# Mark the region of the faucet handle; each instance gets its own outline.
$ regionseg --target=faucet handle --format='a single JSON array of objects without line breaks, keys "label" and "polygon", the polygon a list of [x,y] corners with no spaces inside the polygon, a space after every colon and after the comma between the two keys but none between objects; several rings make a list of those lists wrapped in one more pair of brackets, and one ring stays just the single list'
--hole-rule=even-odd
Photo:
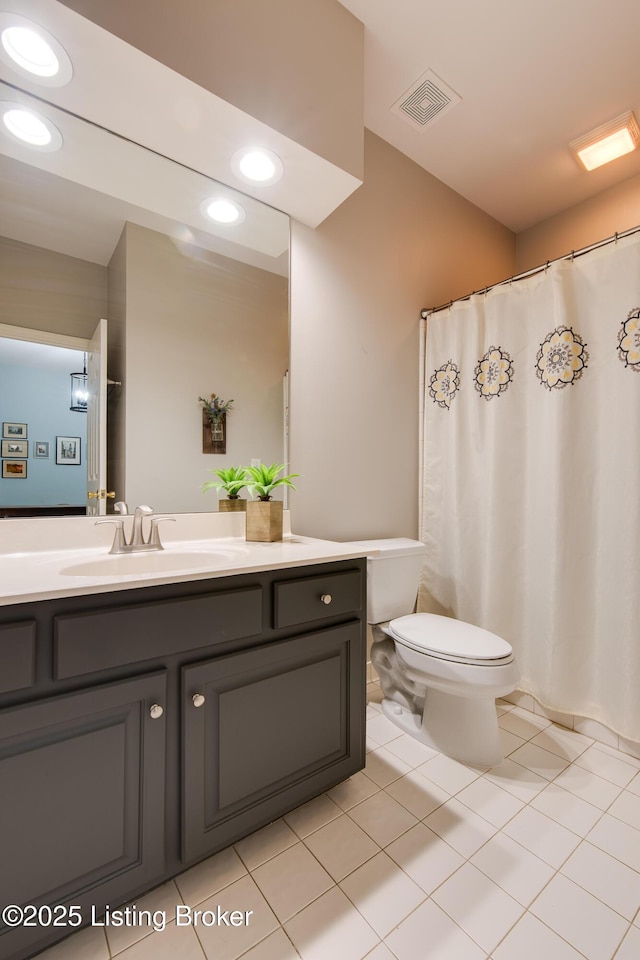
[{"label": "faucet handle", "polygon": [[110,553],[120,553],[127,545],[127,543],[124,532],[124,518],[103,518],[95,521],[95,525],[106,524],[114,525],[116,529],[114,532],[114,538]]},{"label": "faucet handle", "polygon": [[149,540],[149,544],[156,549],[161,550],[164,548],[160,540],[158,525],[162,522],[166,521],[175,522],[175,517],[160,517],[153,517],[151,520],[151,528]]},{"label": "faucet handle", "polygon": [[114,505],[114,511],[124,516],[129,515],[128,504],[124,501],[117,501]]}]

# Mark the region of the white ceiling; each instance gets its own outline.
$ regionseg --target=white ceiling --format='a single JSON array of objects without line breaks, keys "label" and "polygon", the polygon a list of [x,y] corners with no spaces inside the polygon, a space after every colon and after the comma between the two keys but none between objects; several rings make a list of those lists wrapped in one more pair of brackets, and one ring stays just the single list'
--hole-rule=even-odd
[{"label": "white ceiling", "polygon": [[17,366],[34,367],[65,372],[69,374],[83,370],[83,364],[84,354],[80,351],[29,341],[0,337],[0,362],[12,367]]},{"label": "white ceiling", "polygon": [[[51,33],[62,45],[72,61],[75,76],[67,86],[44,86],[0,58],[0,78],[61,108],[218,181],[236,185],[242,192],[313,227],[319,223],[361,184],[359,180],[130,45],[55,0],[2,0],[2,10],[33,20]],[[274,184],[247,184],[236,179],[230,162],[234,154],[248,143],[258,143],[279,155],[288,174]]]},{"label": "white ceiling", "polygon": [[[437,3],[418,0],[340,0],[365,26],[365,126],[517,233],[640,172],[640,150],[589,174],[583,170],[568,149],[569,142],[630,109],[640,118],[640,0],[447,0]],[[461,97],[463,101],[419,131],[389,109],[430,68]]]},{"label": "white ceiling", "polygon": [[[0,100],[12,100],[34,108],[54,122],[63,136],[63,149],[53,152],[35,151],[13,139],[0,125],[0,232],[5,236],[107,266],[127,220],[167,234],[183,245],[191,244],[285,275],[288,267],[289,222],[287,216],[251,198],[238,193],[178,164],[60,110],[34,100],[0,82]],[[241,225],[218,225],[206,217],[201,208],[203,201],[225,196],[241,204],[248,215]]]}]

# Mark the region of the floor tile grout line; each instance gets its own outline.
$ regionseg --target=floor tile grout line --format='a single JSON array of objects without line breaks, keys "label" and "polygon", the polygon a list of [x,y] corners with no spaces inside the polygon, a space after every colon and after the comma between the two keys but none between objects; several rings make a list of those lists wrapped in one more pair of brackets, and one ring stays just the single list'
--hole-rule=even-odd
[{"label": "floor tile grout line", "polygon": [[[481,873],[483,873],[474,864],[470,864],[470,859],[467,859],[448,877],[444,880],[428,895],[428,899],[450,919],[466,936],[489,956],[497,947],[497,943],[489,952],[466,930],[458,922],[443,906],[433,899],[433,894],[452,878],[465,866],[469,864]],[[521,908],[521,913],[511,926],[508,932],[512,930],[515,925],[521,921],[524,915],[528,912],[528,908],[525,907],[508,894]],[[488,880],[496,886],[503,892],[508,893],[490,878],[485,876]],[[504,938],[503,936],[499,942]]]},{"label": "floor tile grout line", "polygon": [[[429,899],[430,895],[425,892],[415,881],[412,881],[424,895],[419,904],[416,905],[409,914],[396,924],[388,933],[383,936],[377,933],[366,918],[359,909],[356,903],[352,900],[347,891],[343,889],[341,885],[348,877],[353,875],[356,871],[354,871],[338,883],[338,887],[344,895],[349,901],[359,914],[373,931],[376,936],[378,936],[380,942],[385,943],[387,937],[395,930],[417,909],[421,906]],[[410,881],[411,879],[406,873],[405,875]],[[391,861],[397,866],[400,866],[394,863],[395,861]],[[376,949],[379,944],[374,948],[372,949]],[[380,851],[380,852],[384,853],[384,850]],[[402,870],[401,866],[398,868]],[[365,866],[362,863],[361,866]]]},{"label": "floor tile grout line", "polygon": [[200,949],[205,960],[209,960],[203,943],[198,932],[198,927],[193,927],[197,942]]},{"label": "floor tile grout line", "polygon": [[551,927],[544,921],[530,911],[530,907],[527,907],[524,913],[493,949],[493,954],[509,935],[517,924],[520,923],[525,916],[529,915],[548,929],[554,935],[560,939],[565,943],[581,957],[585,958],[585,960],[589,960],[583,952],[579,950],[576,946],[569,941],[558,931]]},{"label": "floor tile grout line", "polygon": [[[253,881],[264,896],[264,894],[259,885],[253,876],[253,870],[259,869],[257,868],[261,866],[273,859],[277,856],[281,854],[286,852],[290,848],[298,843],[302,843],[307,850],[325,871],[327,872],[323,865],[304,842],[306,838],[311,836],[323,827],[329,824],[340,817],[345,815],[349,817],[352,822],[366,833],[369,838],[375,843],[378,848],[377,852],[373,854],[360,864],[352,871],[343,878],[337,882],[332,876],[332,885],[327,891],[323,891],[323,894],[311,901],[302,908],[285,921],[287,923],[296,916],[303,910],[310,905],[315,902],[322,896],[326,893],[336,888],[340,889],[343,894],[349,901],[357,911],[359,915],[363,918],[364,922],[373,930],[373,928],[371,928],[363,914],[361,914],[356,905],[342,888],[341,883],[354,873],[355,871],[359,869],[376,856],[381,852],[387,853],[385,849],[405,834],[414,827],[420,823],[428,826],[425,822],[428,817],[434,812],[442,806],[449,801],[443,801],[443,803],[439,804],[425,817],[416,819],[416,823],[410,826],[405,830],[402,831],[398,836],[391,840],[386,845],[382,846],[362,827],[350,816],[350,812],[368,800],[382,792],[401,806],[410,814],[415,817],[411,810],[404,806],[403,802],[393,797],[387,792],[387,788],[391,786],[406,775],[411,772],[417,772],[421,775],[423,773],[416,768],[429,761],[424,761],[416,766],[412,766],[408,763],[409,770],[382,786],[371,780],[371,782],[376,789],[374,791],[369,797],[364,798],[351,806],[347,810],[343,810],[337,803],[336,805],[341,811],[338,815],[325,823],[321,825],[314,830],[309,833],[304,837],[300,837],[293,828],[286,824],[289,828],[296,838],[296,841],[292,844],[280,851],[272,857],[271,857],[259,864],[258,864],[252,869],[249,868],[246,862],[241,855],[234,844],[234,850],[243,866],[247,872],[247,874],[251,876]],[[555,778],[551,780],[547,780],[547,784],[539,791],[534,795],[530,797],[525,801],[520,797],[516,797],[512,794],[508,794],[518,800],[520,800],[523,804],[520,810],[514,813],[513,816],[503,823],[501,827],[497,828],[496,829],[496,825],[487,820],[482,814],[477,813],[484,821],[494,828],[494,832],[491,837],[487,838],[487,840],[471,854],[471,856],[465,858],[463,863],[451,874],[437,886],[430,893],[426,893],[423,888],[421,888],[419,884],[416,884],[421,891],[424,895],[423,899],[420,902],[401,922],[402,923],[411,916],[411,914],[426,902],[432,899],[432,895],[438,890],[440,886],[453,876],[460,870],[462,866],[471,863],[471,858],[488,843],[498,835],[503,832],[505,827],[520,813],[526,808],[524,807],[530,806],[535,799],[546,789],[546,787],[555,782]],[[535,807],[533,808],[536,812],[545,817],[551,822],[555,824],[570,830],[578,839],[578,843],[575,849],[570,852],[562,863],[556,868],[554,868],[554,873],[550,876],[548,880],[545,884],[536,895],[536,896],[531,902],[528,907],[524,907],[521,903],[517,904],[522,908],[523,912],[519,918],[516,922],[505,934],[499,942],[500,943],[505,939],[513,928],[520,920],[526,914],[530,912],[530,908],[536,901],[549,884],[557,875],[561,873],[563,867],[573,854],[579,847],[581,843],[589,843],[590,846],[596,847],[596,849],[602,849],[595,846],[597,845],[591,843],[587,838],[588,834],[593,830],[605,815],[608,811],[610,806],[614,803],[617,798],[616,796],[611,802],[608,807],[604,810],[592,804],[589,804],[599,811],[600,815],[596,821],[590,829],[587,835],[583,836],[572,831],[563,824],[551,817],[541,811],[537,810]],[[580,883],[575,884],[582,889],[591,896],[592,896],[601,903],[609,909],[613,911],[618,916],[627,923],[627,929],[624,934],[620,942],[622,943],[628,932],[630,928],[634,926],[634,921],[635,917],[631,920],[625,917],[608,904],[606,904],[597,897],[592,893],[586,887],[582,887]],[[477,776],[469,783],[462,786],[454,793],[449,795],[448,799],[457,798],[457,795],[465,790],[469,786],[474,783],[484,778],[486,773],[490,771],[484,771]],[[482,870],[474,864],[470,864],[473,866],[481,873],[492,883],[506,894],[512,898],[517,903],[519,902],[513,898],[509,891],[504,888],[491,877],[486,874],[484,874]],[[595,776],[600,776],[600,775],[583,767],[575,761],[585,752],[585,751],[589,749],[591,745],[585,747],[585,750],[572,759],[567,757],[568,763],[566,769],[575,763],[577,767],[578,766],[587,771],[585,772],[591,773]],[[537,857],[543,863],[547,863],[530,850],[523,844],[513,838],[509,838],[524,850],[528,853],[532,855]],[[608,780],[604,777],[599,777],[612,785],[619,788],[618,796],[620,796],[628,787],[621,787],[620,785]],[[390,858],[394,864],[398,867],[405,876],[415,884],[415,883],[402,867],[401,865],[396,863],[392,858]],[[634,869],[627,864],[622,861],[618,860],[606,851],[601,851],[604,853],[631,869]],[[527,767],[523,764],[519,764],[517,760],[514,760],[513,762],[535,774],[537,772]],[[279,925],[279,929],[283,930],[284,935],[287,935],[284,929],[284,923],[280,922],[276,915],[276,919]],[[468,936],[470,935],[461,927],[457,923],[453,917],[451,917],[452,922]],[[380,935],[373,931],[375,935],[379,938],[379,942],[385,942],[386,937],[391,934],[386,934],[385,937],[380,938]],[[380,744],[374,749],[378,749],[385,746],[389,743],[394,739],[400,739],[398,738],[392,738],[392,740],[386,741],[386,744]],[[570,791],[564,790],[570,796],[574,796],[578,799],[583,799],[574,794]],[[112,954],[107,940],[107,949],[110,956],[117,956],[117,954]],[[614,818],[624,823],[628,826],[634,826],[619,818]],[[570,882],[576,882],[564,874],[561,875]],[[533,738],[539,734],[537,733],[524,742],[529,743]],[[557,931],[553,930],[553,928],[549,927],[555,935],[560,936]],[[450,847],[446,840],[442,837],[439,838]],[[265,937],[252,946],[256,946],[258,942],[259,943],[263,941],[267,937]],[[200,941],[198,937],[198,942],[202,951],[203,949],[202,945]],[[424,777],[425,781],[429,782],[429,778]],[[492,784],[500,789],[504,789],[495,784]],[[281,818],[285,824],[286,822],[285,817]],[[397,927],[401,924],[397,924],[393,929],[397,929]],[[638,913],[640,913],[640,908],[635,915],[637,917]],[[546,748],[536,745],[541,749],[546,749]],[[549,753],[553,755],[553,751],[546,751]],[[435,784],[441,789],[443,789],[439,784]],[[564,789],[560,783],[559,785],[560,789]],[[471,810],[471,808],[466,808],[475,813],[476,811]],[[466,806],[463,801],[458,801],[461,803]],[[477,943],[477,941],[473,940],[473,937],[471,937],[472,941]],[[561,771],[555,776],[559,776],[562,771]],[[492,949],[496,950],[498,945]],[[271,904],[269,904],[270,909],[272,909]],[[456,848],[451,847],[452,851]],[[328,790],[325,795],[329,796],[328,795]],[[619,944],[616,950],[616,952],[619,948]],[[252,949],[254,947],[250,947],[248,950]],[[366,773],[362,774],[366,777]],[[459,855],[459,851],[455,852]],[[515,747],[514,750],[519,748]],[[234,880],[229,883],[235,882]],[[570,942],[565,940],[566,943]],[[575,949],[572,944],[570,945]],[[484,949],[480,944],[479,946]],[[628,766],[632,766],[630,763]],[[546,780],[548,778],[542,778]],[[505,793],[509,793],[506,790]],[[584,801],[588,803],[590,801]],[[551,866],[549,863],[547,866]],[[268,899],[266,903],[269,903]],[[539,921],[543,923],[545,921]],[[549,724],[554,726],[554,724]],[[371,778],[366,778],[370,780]],[[507,836],[509,834],[504,834]],[[390,854],[385,854],[388,856]],[[536,914],[531,914],[534,916]],[[265,935],[269,936],[270,934]],[[226,885],[229,886],[230,884]]]},{"label": "floor tile grout line", "polygon": [[[549,864],[536,854],[530,850],[523,844],[511,837],[510,838],[516,843],[524,850],[528,853],[532,855],[537,857],[540,861],[553,868],[554,872],[547,882],[544,886],[538,893],[534,899],[528,907],[524,908],[525,912],[529,912],[529,908],[542,892],[543,889],[561,872],[562,868],[578,848],[582,842],[588,842],[585,837],[581,835],[576,833],[557,821],[545,814],[533,807],[536,812],[543,816],[551,822],[561,827],[564,827],[564,829],[568,829],[571,833],[578,838],[578,843],[574,849],[569,853],[568,852],[567,856],[557,868],[550,864]],[[482,844],[477,849],[470,857],[466,858],[465,863],[470,863],[473,856],[477,853],[496,836],[500,833],[504,833],[504,827],[516,817],[521,813],[524,808],[531,805],[532,801],[536,799],[536,797],[546,789],[546,786],[532,797],[528,801],[524,802],[524,806],[521,810],[516,812],[509,820],[504,823],[502,827],[498,828],[494,834],[490,837]],[[591,830],[595,828],[595,827],[600,821],[605,814],[606,811],[603,811],[599,808],[592,804],[589,805],[594,806],[594,809],[600,810],[600,816],[596,822],[592,827]],[[621,915],[618,911],[616,911],[607,904],[606,904],[597,897],[594,898],[610,909],[623,919],[628,922],[626,918]],[[508,890],[507,890],[489,876],[488,879],[495,883],[498,888],[511,897],[511,895]],[[429,895],[429,898],[431,898],[433,893],[444,883],[450,878],[447,878],[441,882]],[[425,826],[429,826],[425,822],[431,814],[428,814],[427,817],[422,819],[421,821]],[[461,864],[454,873],[449,876],[452,876],[465,864]],[[594,896],[594,894],[584,888],[580,888],[583,889],[592,896]],[[483,819],[492,826],[496,826],[489,821],[487,821],[483,816],[482,820]],[[447,843],[446,839],[443,837],[439,837],[443,842]],[[564,791],[571,796],[572,795],[570,791]],[[482,873],[484,872],[478,867],[476,867]],[[453,796],[448,799],[452,799],[455,795],[451,795]],[[475,867],[475,863],[470,865]],[[482,773],[481,778],[485,776]],[[554,781],[550,781],[547,783],[551,783]],[[481,814],[477,814],[478,816],[482,816]],[[623,865],[629,866],[627,863]],[[596,845],[590,844],[594,847]],[[571,878],[566,877],[567,880]],[[459,855],[459,851],[454,851],[457,852]],[[571,764],[574,761],[570,761]],[[444,801],[445,804],[448,801]],[[509,836],[507,833],[505,836]],[[512,899],[516,899],[513,896]],[[535,772],[534,770],[530,772]],[[520,799],[519,797],[515,799]],[[449,846],[451,844],[446,844]],[[451,849],[456,849],[452,847]],[[631,925],[633,922],[631,920]],[[461,788],[461,790],[463,789],[465,788]],[[443,804],[439,805],[442,806]],[[486,874],[483,875],[487,876]],[[579,884],[576,885],[580,886]],[[601,851],[606,852],[607,851]],[[622,862],[623,861],[617,861]],[[476,781],[471,781],[474,782]],[[457,791],[460,792],[462,791]],[[461,802],[463,801],[458,801]],[[614,802],[616,801],[611,801]],[[437,809],[439,808],[434,808]],[[471,811],[474,812],[476,811]],[[617,858],[612,858],[615,859]]]},{"label": "floor tile grout line", "polygon": [[[579,848],[578,846],[564,862],[557,872],[562,875],[565,879],[569,880],[581,889],[592,896],[600,903],[606,907],[630,925],[633,925],[633,918],[630,920],[614,907],[604,901],[581,883],[579,879],[573,878],[562,872],[568,861]],[[590,846],[595,846],[585,839],[582,843],[589,843]],[[618,861],[617,862],[622,863],[622,861]],[[628,868],[632,870],[634,868]],[[629,865],[623,864],[625,866]]]},{"label": "floor tile grout line", "polygon": [[[175,902],[179,901],[185,905],[185,901],[176,882],[176,877],[173,877],[144,894],[139,898],[130,899],[119,905],[118,909],[129,904],[137,904],[137,900],[155,893],[158,889],[166,884],[172,884],[175,889]],[[154,929],[149,929],[149,931],[138,939],[121,950],[113,952],[109,943],[109,939],[105,927],[101,931],[104,935],[110,960],[119,956],[126,950],[145,939],[149,937],[154,933]]]},{"label": "floor tile grout line", "polygon": [[[300,954],[288,935],[282,923],[278,921],[279,926],[274,930],[271,931],[253,944],[235,958],[235,960],[240,960],[271,936],[279,931],[286,937],[295,953],[298,958]],[[215,957],[209,958],[205,955],[205,960],[215,960]]]},{"label": "floor tile grout line", "polygon": [[[530,772],[542,777],[543,780],[547,780],[547,785],[554,784],[564,790],[571,795],[580,799],[601,811],[603,814],[608,811],[609,807],[617,800],[620,794],[625,788],[620,787],[618,796],[613,799],[609,804],[607,808],[603,808],[585,799],[585,798],[562,786],[562,783],[557,783],[558,778],[573,765],[573,761],[563,770],[558,773],[553,779],[549,780],[530,768],[529,768],[510,757],[509,757],[512,761]],[[590,773],[594,776],[599,776],[591,771],[585,770],[585,772]],[[544,786],[536,795],[536,796],[547,788]],[[619,786],[608,781],[604,781],[607,783],[611,783],[612,786]],[[600,779],[605,780],[605,778],[600,777]],[[579,769],[585,769],[581,767]]]},{"label": "floor tile grout line", "polygon": [[[640,828],[633,823],[611,812],[612,807],[624,794],[637,799],[638,795],[627,788],[640,772],[640,768],[625,759],[636,759],[620,750],[597,741],[593,741],[572,759],[556,753],[539,744],[533,744],[552,756],[567,760],[567,766],[551,779],[544,777],[535,770],[506,753],[506,757],[514,764],[546,781],[538,791],[525,797],[511,793],[494,780],[489,779],[490,770],[484,770],[475,776],[473,780],[459,787],[452,794],[435,781],[430,781],[419,768],[435,758],[431,757],[414,765],[403,760],[401,756],[396,756],[408,769],[383,785],[368,777],[365,771],[359,771],[371,784],[373,789],[370,795],[359,800],[346,809],[334,802],[339,812],[335,816],[302,837],[285,821],[286,814],[279,819],[291,832],[293,839],[290,844],[250,869],[237,848],[237,844],[230,845],[244,871],[241,877],[230,881],[218,890],[204,897],[202,902],[223,891],[243,877],[249,876],[255,886],[264,898],[277,924],[276,928],[262,937],[240,955],[244,956],[278,930],[287,938],[297,956],[300,955],[284,928],[284,924],[288,923],[323,896],[337,888],[354,909],[378,940],[378,944],[369,953],[375,951],[380,943],[384,943],[394,930],[398,929],[417,910],[430,901],[451,918],[452,923],[466,935],[473,943],[478,943],[447,911],[433,900],[433,895],[465,866],[471,865],[491,883],[516,903],[521,910],[520,916],[493,948],[492,953],[504,942],[518,923],[527,915],[533,917],[582,956],[581,952],[557,930],[532,912],[532,908],[548,887],[559,875],[567,882],[574,885],[599,903],[622,921],[625,928],[620,940],[614,951],[616,957],[631,929],[640,929],[636,922],[640,917],[640,905],[630,920],[614,906],[604,901],[581,882],[562,872],[568,862],[585,844],[640,876],[640,871],[629,863],[610,852],[605,846],[600,846],[591,839],[593,833],[606,817],[633,831],[633,835],[640,834]],[[452,799],[458,799],[459,803],[478,816],[490,826],[493,832],[468,856],[462,854],[462,861],[457,868],[428,893],[406,871],[387,851],[390,846],[419,824],[432,828],[426,822],[430,816]],[[381,852],[385,854],[401,872],[408,879],[419,889],[422,896],[419,904],[388,933],[381,937],[373,928],[343,888],[342,883],[377,856]],[[311,900],[285,921],[281,922],[273,910],[272,905],[255,878],[254,872],[288,850],[301,843],[330,878],[331,884],[329,888]],[[488,844],[500,835],[504,835],[529,855],[534,856],[553,871],[526,908],[511,894],[509,890],[472,861],[475,856]],[[376,847],[376,851],[369,856],[345,876],[339,880],[335,880],[317,857],[304,841],[335,820],[344,816],[348,817],[353,824],[363,831]],[[544,860],[519,840],[509,836],[505,831],[509,824],[523,812],[527,807],[531,807],[535,812],[557,826],[571,833],[578,842],[557,867]],[[357,808],[382,792],[415,818],[416,822],[402,830],[397,836],[382,845],[363,827],[355,819],[352,814]],[[535,801],[552,785],[576,800],[587,804],[598,812],[598,817],[584,835],[576,832],[567,824],[534,806]],[[470,786],[483,780],[485,780],[523,805],[498,827],[484,816],[466,805],[463,800],[459,800],[459,795]],[[420,818],[400,800],[396,799],[388,790],[409,774],[416,772],[428,783],[432,783],[447,794],[447,799],[439,803],[424,817]],[[617,794],[604,809],[590,802],[557,782],[562,773],[572,768],[579,769],[617,789]],[[632,775],[624,786],[583,765],[579,762],[592,747],[596,750],[607,747],[598,751],[604,756],[618,760],[630,768]],[[149,939],[154,931],[151,931],[121,950],[114,952],[111,947],[105,930],[103,930],[104,945],[109,958],[117,958],[143,940]],[[511,755],[526,744],[531,744],[535,738],[546,731],[558,730],[559,725],[550,720],[544,727],[538,726],[538,730],[526,739],[515,734],[522,744],[513,748]],[[526,715],[531,711],[517,705],[513,705],[502,716],[507,716],[515,710],[519,711],[514,715],[527,719]],[[176,902],[186,903],[177,883],[179,876],[167,881],[173,884]],[[388,749],[389,745],[403,736],[403,732],[379,745],[375,740],[376,745],[373,750]],[[446,838],[436,833],[440,840],[460,857],[461,853],[448,842]],[[207,960],[206,950],[196,930],[196,938],[199,950]],[[480,948],[486,955],[486,949],[479,944]],[[328,790],[322,796],[329,796]]]},{"label": "floor tile grout line", "polygon": [[[367,834],[370,838],[379,848],[378,852],[373,854],[364,861],[357,867],[343,878],[342,879],[338,881],[334,881],[334,882],[333,886],[328,889],[333,889],[333,887],[337,886],[345,895],[349,899],[350,899],[346,893],[341,887],[341,883],[354,873],[354,872],[362,866],[363,866],[372,859],[376,856],[377,856],[379,852],[385,852],[386,854],[386,847],[390,846],[390,845],[410,830],[414,828],[413,827],[417,825],[418,824],[415,824],[410,827],[409,827],[395,838],[394,839],[394,840],[389,841],[389,843],[383,847],[380,846],[374,838],[369,835],[371,834]],[[577,837],[578,837],[579,841],[577,847],[569,853],[565,859],[560,865],[559,867],[555,868],[553,868],[554,872],[545,885],[543,886],[534,899],[528,907],[523,907],[524,913],[529,912],[529,908],[531,906],[550,882],[561,872],[562,868],[578,848],[582,842],[588,842],[587,839],[579,834],[577,834],[573,831],[569,831],[575,834],[573,835]],[[498,828],[495,833],[482,844],[471,856],[472,857],[467,857],[464,862],[465,863],[470,863],[473,856],[488,843],[489,843],[491,839],[492,839],[500,833],[502,833],[505,826],[521,812],[524,807],[529,806],[536,797],[546,789],[546,787],[543,787],[541,791],[538,792],[535,796],[530,798],[527,802],[524,802],[524,806],[521,810],[514,813],[513,817],[512,817],[501,826],[503,827]],[[343,810],[341,814],[337,816],[343,815],[347,814],[345,815],[349,816],[350,811],[361,805],[363,803],[367,801],[365,800],[371,799],[371,796],[375,796],[377,794],[381,792],[385,792],[389,797],[391,795],[387,793],[387,787],[392,785],[393,783],[397,782],[398,779],[402,779],[402,776],[406,775],[405,773],[395,780],[391,781],[383,787],[379,787],[373,780],[372,782],[378,789],[371,795],[355,804],[347,810]],[[525,846],[513,838],[509,838],[511,839],[520,846],[524,850],[528,853],[532,855],[537,857],[537,859],[541,860],[542,863],[544,863],[548,866],[553,866],[550,864],[546,864],[546,862],[539,857]],[[633,921],[628,921],[626,917],[625,917],[613,908],[609,907],[609,905],[604,903],[603,901],[599,900],[599,898],[595,897],[599,902],[613,910],[613,912],[614,912],[623,919],[631,926],[633,925]],[[446,879],[442,881],[443,882],[433,889],[430,894],[425,893],[425,897],[418,906],[419,906],[424,903],[427,899],[431,899],[432,895],[442,884],[443,883],[445,883],[448,878],[444,878]],[[495,883],[497,887],[503,891],[505,893],[510,896],[509,891],[507,890],[494,880],[492,879],[494,878],[489,877],[485,874],[484,874],[491,882]],[[560,826],[564,826],[565,825],[561,824],[553,818],[548,816],[540,811],[536,810],[536,812],[540,814],[550,820],[550,822],[554,823]],[[443,801],[443,804],[441,804],[428,814],[427,817],[417,821],[418,823],[422,823],[426,826],[425,820],[436,810],[441,806],[448,801]],[[399,868],[408,879],[412,880],[412,879],[404,870],[401,865],[396,863],[396,860],[395,862],[391,856],[392,861],[393,861]],[[591,829],[593,829],[604,815],[606,811],[603,811],[599,809],[601,808],[594,807],[594,809],[596,809],[600,810],[600,816],[596,822]],[[576,885],[579,886],[588,893],[592,896],[595,896],[590,891],[583,887],[579,884]],[[313,852],[305,845],[306,849],[315,857],[313,858],[317,860],[317,859],[313,854]],[[495,824],[491,824],[491,822],[486,820],[487,819],[483,817],[484,821],[495,827]],[[300,838],[299,836],[298,841],[304,843],[305,838]],[[484,773],[479,775],[481,776],[476,778],[476,780],[480,779],[484,777]],[[440,837],[440,838],[443,842],[447,843],[447,846],[450,846],[444,838]],[[461,791],[465,789],[465,787],[461,787],[458,791],[458,793],[463,792]],[[352,819],[352,822],[356,823],[356,826],[360,826],[357,822],[350,817],[350,819]],[[567,793],[571,796],[575,796],[569,791],[564,791]],[[455,794],[451,794],[453,795],[450,795],[449,799],[451,799],[457,795]],[[575,760],[571,760],[570,759],[569,764],[570,765],[575,762]],[[287,922],[295,916],[298,914],[296,913],[290,918],[285,922]],[[310,836],[314,833],[318,831],[316,830],[317,831],[313,831],[309,834],[306,836]],[[328,821],[327,824],[323,824],[322,826],[326,826],[333,821]],[[483,873],[483,871],[478,867],[475,868],[479,870],[479,872]],[[305,906],[309,906],[312,903],[316,901],[314,900]],[[416,771],[417,769],[418,768],[414,767],[410,769]],[[290,848],[285,848],[285,850],[279,852],[284,853],[285,851]],[[323,869],[325,869],[320,861],[318,861]],[[458,867],[458,871],[463,865],[465,864],[462,864]],[[457,870],[452,874],[451,873],[450,877],[454,875],[457,871]],[[353,904],[354,908],[357,909],[357,905]],[[360,827],[361,830],[362,828],[366,834],[366,830],[363,829],[365,828]],[[563,874],[567,880],[571,879],[567,877]],[[395,801],[401,804],[402,805],[401,801]],[[553,783],[553,781],[548,781],[548,783]],[[294,834],[293,828],[290,828]],[[452,850],[455,850],[455,848],[451,847]],[[478,816],[482,816],[481,814],[477,814]],[[322,827],[320,827],[316,829],[322,829]],[[475,864],[471,864],[471,865],[475,867]],[[525,767],[524,767],[524,769],[530,769]],[[477,781],[473,780],[475,781],[471,781],[472,783]],[[410,813],[412,812],[408,810],[409,814]],[[459,851],[454,851],[457,852],[459,855]],[[536,772],[534,771],[530,771],[534,773]],[[429,778],[423,778],[426,780]],[[396,799],[392,797],[391,797],[391,799]],[[589,805],[593,806],[595,805],[591,804]],[[409,809],[405,807],[404,807],[404,809]],[[570,829],[566,827],[565,827],[565,829]],[[506,837],[509,834],[505,834]],[[601,851],[605,853],[607,852],[605,851]],[[617,861],[621,863],[623,862],[621,861]],[[627,864],[623,864],[627,866],[629,865]],[[249,871],[250,874],[253,871]],[[554,933],[558,933],[555,930]],[[592,844],[591,844],[589,845],[596,846]],[[381,744],[380,746],[385,746]],[[261,864],[257,866],[259,866],[263,865]],[[254,880],[254,882],[256,882],[257,883],[258,882]],[[319,899],[319,897],[314,899]],[[520,766],[524,766],[522,765],[520,764]],[[612,801],[612,803],[614,802],[616,801]],[[534,810],[537,808],[533,808]],[[424,888],[420,888],[421,890]],[[327,892],[329,891],[325,891],[325,893]],[[512,899],[516,899],[514,898],[512,897]],[[304,909],[306,908],[302,908],[300,909]],[[298,911],[298,913],[300,912],[302,911]],[[588,749],[588,746],[587,748],[584,749]],[[411,881],[414,882],[415,884],[415,881]],[[322,896],[323,894],[319,895]],[[362,914],[359,915],[363,916]],[[513,796],[512,793],[511,796]],[[297,833],[296,836],[298,836]],[[389,856],[389,854],[386,855]],[[257,867],[256,868],[253,869],[257,869]],[[360,913],[360,911],[357,912]],[[386,741],[389,742],[391,741]],[[545,748],[540,748],[543,749]],[[549,752],[551,751],[546,751]],[[513,761],[516,762],[518,761]],[[563,789],[565,788],[560,788]],[[623,789],[625,788],[620,788]],[[518,799],[520,798],[515,798]],[[584,801],[587,802],[589,801]],[[476,811],[471,811],[474,812]],[[336,819],[338,818],[333,818]],[[612,858],[615,859],[617,858]],[[269,861],[264,861],[267,862]],[[333,876],[332,879],[333,881]]]}]

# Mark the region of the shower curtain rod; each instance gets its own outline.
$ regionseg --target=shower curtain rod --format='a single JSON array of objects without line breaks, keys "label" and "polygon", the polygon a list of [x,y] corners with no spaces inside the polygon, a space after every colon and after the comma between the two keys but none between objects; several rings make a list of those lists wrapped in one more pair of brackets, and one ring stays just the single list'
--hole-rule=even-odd
[{"label": "shower curtain rod", "polygon": [[640,231],[640,224],[623,232],[617,232],[612,236],[580,249],[552,259],[541,265],[493,284],[432,308],[423,308],[420,315],[424,321],[431,315],[442,310],[450,308],[454,303],[463,302],[478,294],[484,294],[497,287],[519,281],[546,271],[551,264],[564,260],[572,260],[594,250]]}]

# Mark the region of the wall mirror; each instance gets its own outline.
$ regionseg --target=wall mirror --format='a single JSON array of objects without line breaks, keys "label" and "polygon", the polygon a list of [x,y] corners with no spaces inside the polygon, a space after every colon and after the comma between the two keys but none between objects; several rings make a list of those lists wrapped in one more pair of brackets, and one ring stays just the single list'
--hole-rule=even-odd
[{"label": "wall mirror", "polygon": [[[27,389],[0,391],[0,421],[28,424],[26,477],[0,478],[0,515],[36,515],[84,509],[76,489],[68,494],[59,486],[63,475],[86,474],[86,462],[55,464],[56,437],[82,435],[72,425],[87,415],[67,410],[51,419],[51,396],[41,367],[23,365],[10,341],[47,341],[55,347],[83,349],[101,318],[108,321],[108,378],[120,383],[108,393],[107,488],[132,506],[146,501],[158,512],[217,510],[214,493],[201,494],[202,482],[211,478],[210,470],[236,463],[286,461],[288,318],[289,221],[286,215],[22,90],[12,83],[0,83],[0,103],[20,103],[45,116],[61,134],[58,150],[33,150],[2,130],[0,144],[0,339],[0,365]],[[228,416],[226,454],[203,454],[202,398],[213,394],[234,403]],[[221,200],[240,214],[236,223],[213,222],[206,210]],[[49,459],[36,455],[36,440],[41,454],[49,443]]]}]

